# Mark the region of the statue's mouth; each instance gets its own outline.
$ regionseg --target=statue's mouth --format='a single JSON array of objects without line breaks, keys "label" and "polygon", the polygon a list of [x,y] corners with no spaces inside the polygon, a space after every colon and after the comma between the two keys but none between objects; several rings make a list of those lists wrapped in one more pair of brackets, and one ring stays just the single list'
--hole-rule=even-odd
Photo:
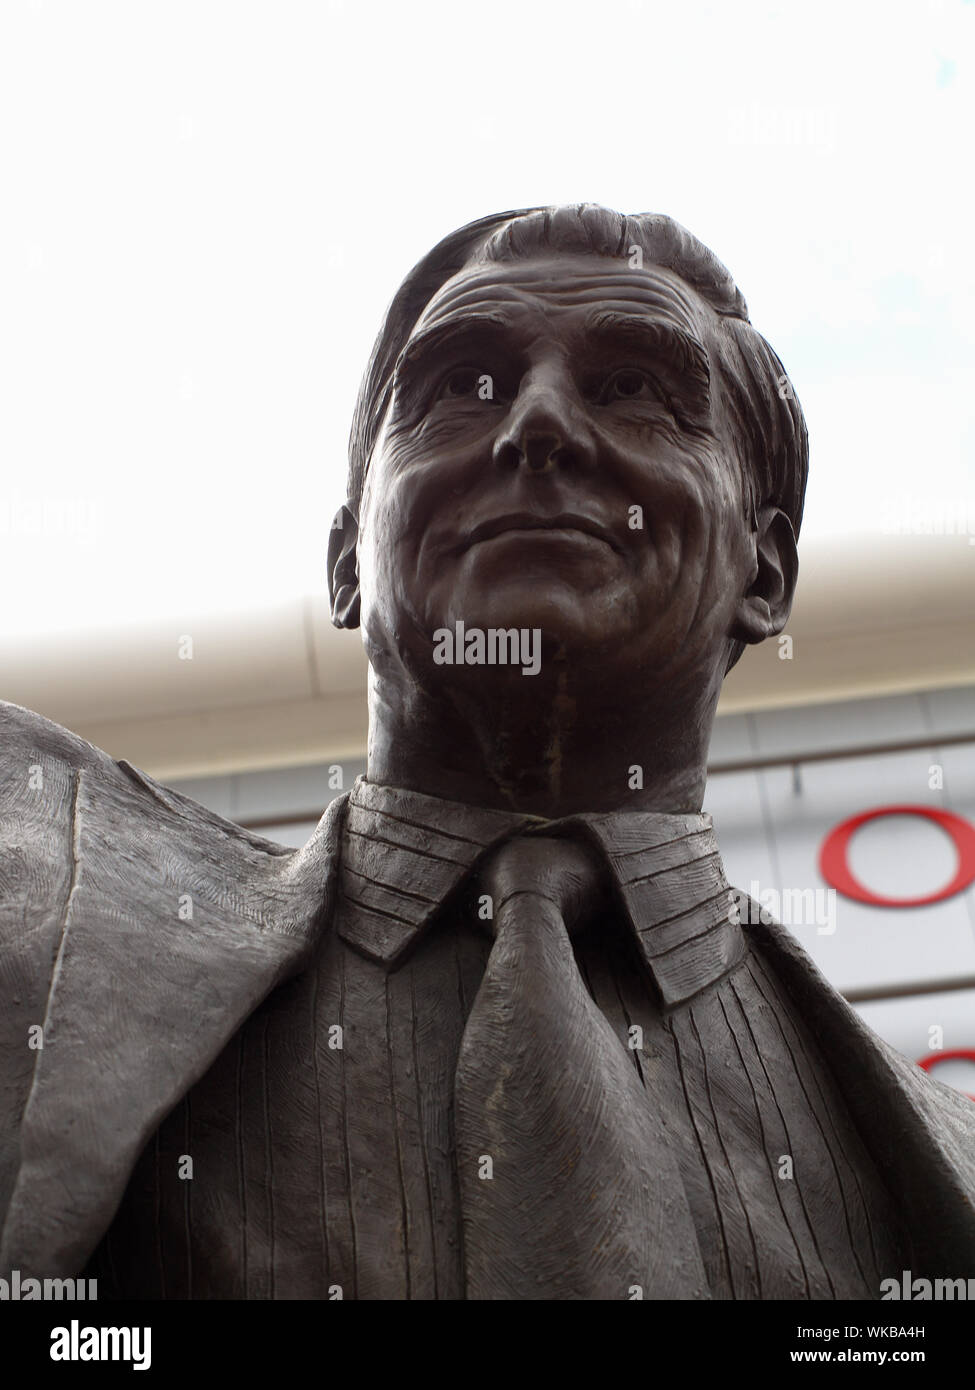
[{"label": "statue's mouth", "polygon": [[595,539],[617,551],[620,547],[609,530],[589,517],[568,513],[546,516],[529,513],[512,513],[487,520],[474,528],[462,548],[466,548],[503,535],[531,531],[537,533],[552,533],[552,539],[571,539],[580,535]]}]

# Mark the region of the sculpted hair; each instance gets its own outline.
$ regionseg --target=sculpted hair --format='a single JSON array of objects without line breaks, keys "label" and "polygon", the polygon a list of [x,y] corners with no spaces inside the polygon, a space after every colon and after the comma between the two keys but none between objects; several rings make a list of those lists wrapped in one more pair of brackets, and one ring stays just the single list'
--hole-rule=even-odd
[{"label": "sculpted hair", "polygon": [[[389,306],[360,387],[350,435],[348,495],[353,510],[358,510],[368,463],[389,402],[395,364],[423,310],[442,286],[462,269],[479,264],[517,260],[550,251],[628,259],[634,246],[642,250],[644,262],[670,270],[700,295],[719,316],[719,378],[737,446],[751,512],[761,505],[777,505],[788,517],[798,538],[808,470],[808,435],[801,407],[775,351],[750,323],[746,303],[727,269],[704,244],[671,218],[658,214],[625,215],[591,203],[510,211],[477,220],[452,233],[431,250],[406,277]],[[728,670],[744,648],[736,643]]]}]

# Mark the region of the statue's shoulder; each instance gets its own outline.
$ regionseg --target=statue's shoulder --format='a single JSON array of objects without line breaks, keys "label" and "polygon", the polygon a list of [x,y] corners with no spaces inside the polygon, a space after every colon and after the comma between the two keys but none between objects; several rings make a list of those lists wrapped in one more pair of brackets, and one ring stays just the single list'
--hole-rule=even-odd
[{"label": "statue's shoulder", "polygon": [[10,863],[29,864],[42,882],[45,863],[52,872],[70,851],[70,836],[64,836],[72,821],[79,773],[103,777],[118,769],[110,756],[46,717],[15,704],[0,700],[0,847],[9,873],[5,885],[10,893]]},{"label": "statue's shoulder", "polygon": [[7,835],[26,851],[39,850],[42,841],[66,844],[57,827],[74,817],[79,772],[85,778],[84,815],[87,824],[104,820],[106,828],[124,836],[130,831],[124,813],[129,810],[141,812],[132,826],[151,824],[154,836],[191,842],[201,849],[212,843],[218,850],[230,840],[266,854],[294,854],[293,848],[280,846],[221,817],[185,795],[163,785],[123,759],[117,760],[85,739],[38,713],[8,702],[0,701],[0,815],[6,822]]},{"label": "statue's shoulder", "polygon": [[105,772],[116,766],[108,754],[51,720],[35,712],[15,704],[0,700],[0,785],[18,784],[27,768],[33,765],[28,760],[33,757],[36,764],[42,766],[45,760],[52,760],[71,768]]}]

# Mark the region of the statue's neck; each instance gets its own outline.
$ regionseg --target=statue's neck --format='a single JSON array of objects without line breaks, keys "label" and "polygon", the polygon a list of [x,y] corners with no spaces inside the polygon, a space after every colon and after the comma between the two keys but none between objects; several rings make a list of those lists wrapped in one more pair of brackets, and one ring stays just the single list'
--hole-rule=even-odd
[{"label": "statue's neck", "polygon": [[649,694],[638,704],[621,700],[619,693],[582,700],[562,685],[532,692],[511,684],[486,698],[482,691],[442,690],[435,697],[415,687],[394,687],[374,676],[370,680],[368,780],[479,806],[555,818],[582,812],[649,811],[684,813],[701,810],[715,700],[673,700],[671,691],[664,707]]}]

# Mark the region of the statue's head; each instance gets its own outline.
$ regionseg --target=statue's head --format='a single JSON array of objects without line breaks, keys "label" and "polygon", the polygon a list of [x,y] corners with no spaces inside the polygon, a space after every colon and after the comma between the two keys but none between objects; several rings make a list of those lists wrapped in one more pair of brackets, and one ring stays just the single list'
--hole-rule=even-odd
[{"label": "statue's head", "polygon": [[466,629],[539,630],[542,668],[565,694],[595,684],[624,692],[623,680],[716,691],[744,647],[780,632],[789,615],[797,574],[796,548],[807,472],[808,444],[803,415],[777,355],[750,325],[744,300],[721,262],[689,232],[663,215],[628,216],[586,204],[506,213],[472,223],[442,241],[407,277],[390,306],[362,384],[351,435],[349,496],[331,536],[330,577],[335,623],[362,627],[369,658],[376,672],[404,675],[420,686],[480,679],[544,689],[515,668],[472,671],[435,661],[436,634],[463,622]]}]

